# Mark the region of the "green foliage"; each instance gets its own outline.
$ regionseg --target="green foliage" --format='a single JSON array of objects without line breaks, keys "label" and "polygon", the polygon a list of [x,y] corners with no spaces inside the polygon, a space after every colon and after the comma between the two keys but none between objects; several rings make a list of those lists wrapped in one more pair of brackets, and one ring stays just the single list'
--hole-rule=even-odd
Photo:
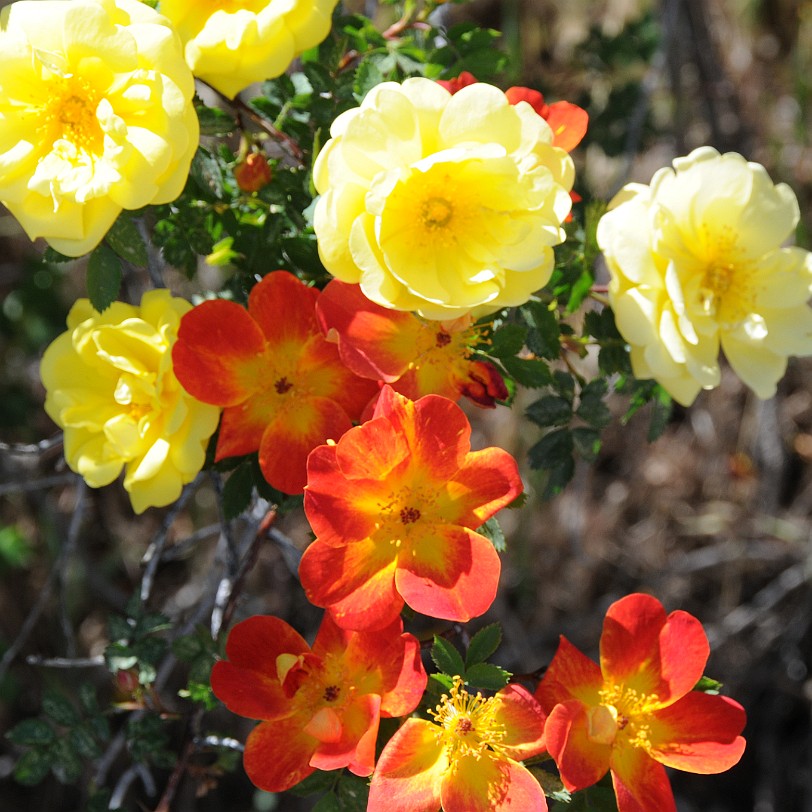
[{"label": "green foliage", "polygon": [[105,662],[112,673],[137,669],[139,683],[145,687],[155,681],[157,665],[166,653],[167,645],[165,640],[154,635],[172,627],[167,618],[159,613],[144,612],[137,595],[134,595],[128,607],[128,615],[124,617],[112,615],[108,621],[110,642],[105,651]]},{"label": "green foliage", "polygon": [[496,623],[481,629],[472,639],[464,660],[455,644],[442,637],[436,635],[429,655],[441,673],[431,675],[435,685],[434,689],[437,694],[450,690],[453,676],[459,676],[468,687],[491,691],[497,691],[506,685],[511,675],[508,671],[485,661],[496,649],[501,641],[501,627]]},{"label": "green foliage", "polygon": [[115,251],[105,243],[101,243],[89,256],[87,271],[87,282],[88,296],[93,307],[100,313],[104,312],[118,297],[122,279],[122,269],[121,262]]},{"label": "green foliage", "polygon": [[99,757],[110,736],[109,724],[100,707],[93,686],[83,682],[79,690],[79,708],[64,694],[54,690],[46,690],[42,700],[42,715],[21,721],[6,733],[6,738],[15,745],[27,748],[15,766],[14,777],[19,783],[30,786],[38,784],[51,772],[60,783],[68,784],[77,782],[84,773],[86,764]]}]

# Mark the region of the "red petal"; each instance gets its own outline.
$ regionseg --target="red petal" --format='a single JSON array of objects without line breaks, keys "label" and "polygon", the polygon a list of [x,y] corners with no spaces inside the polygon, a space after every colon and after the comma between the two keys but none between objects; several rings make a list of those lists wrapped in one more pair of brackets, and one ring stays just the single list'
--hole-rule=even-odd
[{"label": "red petal", "polygon": [[544,96],[539,91],[529,88],[521,86],[517,86],[506,89],[505,94],[510,104],[515,105],[522,101],[527,102],[534,109],[537,114],[543,118],[547,118],[549,108],[544,101]]},{"label": "red petal", "polygon": [[442,809],[446,812],[542,812],[548,809],[543,791],[538,782],[525,767],[513,761],[488,753],[486,757],[466,756],[455,760],[454,769],[448,773],[442,785]]},{"label": "red petal", "polygon": [[506,735],[500,742],[500,746],[512,759],[523,760],[545,751],[544,730],[546,715],[538,702],[522,685],[510,684],[498,692],[495,697],[494,719],[504,728]]},{"label": "red petal", "polygon": [[301,346],[312,336],[320,333],[315,314],[315,308],[318,297],[318,291],[305,285],[289,272],[280,270],[269,273],[253,287],[249,295],[248,311],[261,329],[269,344],[279,347],[292,347]]},{"label": "red petal", "polygon": [[307,457],[316,447],[325,443],[328,439],[337,440],[352,426],[346,413],[335,401],[317,397],[299,398],[289,406],[277,413],[264,431],[259,449],[259,463],[266,480],[275,488],[285,493],[292,494],[302,493],[307,480]]},{"label": "red petal", "polygon": [[216,450],[215,461],[219,461],[225,458],[233,456],[239,456],[257,451],[260,445],[263,434],[268,424],[269,417],[261,396],[256,396],[250,398],[242,404],[225,408],[222,415]]},{"label": "red petal", "polygon": [[460,389],[463,395],[469,398],[478,405],[484,408],[494,408],[497,401],[505,401],[509,396],[509,392],[501,375],[492,363],[480,361],[470,361],[469,366],[469,377],[460,383]]},{"label": "red petal", "polygon": [[[603,777],[609,768],[612,746],[592,741],[588,735],[587,707],[577,700],[570,700],[556,705],[548,716],[544,732],[547,749],[557,764],[562,782],[571,791],[582,789],[593,785]],[[647,812],[653,812],[656,807],[651,807]]]},{"label": "red petal", "polygon": [[417,335],[422,329],[422,323],[411,313],[386,309],[372,302],[364,296],[359,285],[333,280],[324,288],[317,305],[317,317],[322,330],[327,336],[332,329],[337,333],[340,356],[344,364],[356,374],[371,379],[392,382],[398,379],[407,369],[414,358]]},{"label": "red petal", "polygon": [[463,622],[485,613],[491,605],[496,595],[501,565],[499,557],[490,541],[465,527],[438,526],[421,532],[418,538],[410,540],[409,546],[399,557],[395,580],[397,590],[410,607],[421,613],[432,617]]},{"label": "red petal", "polygon": [[383,749],[371,782],[367,812],[437,812],[440,805],[440,791],[442,780],[449,766],[444,747],[438,740],[437,734],[438,728],[428,721],[409,718],[394,735]]},{"label": "red petal", "polygon": [[236,625],[229,635],[226,646],[226,653],[230,661],[221,661],[215,664],[211,678],[212,689],[231,711],[248,718],[261,719],[272,719],[290,715],[293,711],[290,701],[283,691],[278,678],[277,657],[282,654],[292,654],[296,656],[308,653],[310,648],[301,636],[285,622],[278,618],[269,616],[254,616]]},{"label": "red petal", "polygon": [[741,705],[730,698],[696,692],[690,692],[676,703],[655,713],[650,735],[652,757],[664,765],[695,773],[708,774],[723,772],[739,762],[745,747],[745,740],[739,735],[743,729],[746,721],[745,712]]},{"label": "red petal", "polygon": [[380,629],[390,624],[400,612],[404,602],[395,589],[394,578],[396,553],[387,545],[377,545],[370,540],[356,542],[340,547],[333,547],[316,540],[305,551],[300,564],[299,575],[309,601],[317,606],[329,608],[336,623],[345,628],[354,629]]},{"label": "red petal", "polygon": [[588,115],[586,111],[578,106],[566,101],[560,101],[549,105],[548,113],[545,117],[553,132],[553,145],[569,152],[577,146],[583,138],[587,130],[588,124]]},{"label": "red petal", "polygon": [[[349,483],[340,470],[337,461],[337,446],[324,445],[316,448],[308,457],[307,466],[308,483],[305,489],[304,505],[305,513],[313,531],[322,542],[335,546],[342,546],[347,543],[369,537],[374,531],[378,511],[362,511],[359,488],[367,483]],[[340,442],[346,442],[348,438],[353,437],[363,425],[345,432]],[[373,430],[373,436],[377,436],[377,430]],[[381,421],[384,426],[389,425]]]},{"label": "red petal", "polygon": [[464,87],[478,82],[471,72],[463,71],[455,78],[448,80],[436,80],[436,82],[447,90],[453,95]]},{"label": "red petal", "polygon": [[673,795],[665,769],[642,750],[630,747],[616,749],[613,753],[611,770],[619,812],[677,812]]},{"label": "red petal", "polygon": [[386,417],[369,421],[346,433],[338,443],[335,460],[341,477],[349,481],[347,485],[356,490],[360,487],[352,481],[375,480],[385,480],[411,456],[406,435]]},{"label": "red petal", "polygon": [[301,716],[294,717],[273,722],[264,722],[258,725],[248,737],[244,755],[244,766],[250,780],[258,787],[267,792],[283,792],[301,781],[315,771],[309,762],[318,743],[316,739],[303,732]]},{"label": "red petal", "polygon": [[205,301],[188,312],[182,318],[172,353],[174,372],[186,391],[202,402],[223,406],[238,404],[250,397],[264,377],[263,372],[267,364],[265,339],[259,327],[243,307],[233,302],[224,300]]},{"label": "red petal", "polygon": [[600,643],[602,672],[608,681],[634,689],[645,695],[656,695],[657,700],[652,702],[652,708],[668,704],[691,690],[702,675],[709,653],[707,638],[698,620],[685,612],[675,612],[667,616],[660,602],[652,596],[637,593],[628,596],[612,604],[607,611]]},{"label": "red petal", "polygon": [[600,692],[603,687],[603,679],[599,666],[573,646],[565,637],[561,636],[558,649],[552,661],[535,693],[536,697],[546,712],[550,713],[556,704],[573,700],[577,700],[588,706],[600,705]]}]

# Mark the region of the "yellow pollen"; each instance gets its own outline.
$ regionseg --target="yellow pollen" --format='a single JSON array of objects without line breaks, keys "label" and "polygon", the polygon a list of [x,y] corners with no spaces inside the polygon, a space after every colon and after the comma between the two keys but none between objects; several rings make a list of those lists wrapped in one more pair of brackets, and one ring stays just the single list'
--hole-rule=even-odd
[{"label": "yellow pollen", "polygon": [[421,205],[420,214],[424,226],[430,229],[436,229],[444,227],[451,221],[453,214],[453,206],[448,200],[438,197],[430,197]]},{"label": "yellow pollen", "polygon": [[452,761],[457,757],[472,755],[477,758],[488,749],[497,749],[505,736],[506,730],[495,718],[497,705],[493,697],[485,698],[478,691],[476,695],[469,694],[462,686],[463,682],[459,676],[455,676],[450,694],[443,694],[435,711],[428,711],[439,727],[438,740],[447,748],[449,757]]},{"label": "yellow pollen", "polygon": [[714,263],[709,266],[704,275],[699,289],[700,303],[704,312],[709,315],[716,316],[724,296],[732,286],[736,268],[731,264],[720,264]]},{"label": "yellow pollen", "polygon": [[590,709],[588,722],[589,726],[588,735],[594,741],[606,744],[611,744],[621,737],[626,745],[641,748],[647,751],[652,747],[649,740],[650,728],[650,716],[659,697],[655,694],[644,694],[626,686],[606,685],[599,695],[602,705]]},{"label": "yellow pollen", "polygon": [[43,143],[49,146],[58,140],[63,139],[70,142],[78,149],[87,153],[100,154],[103,150],[103,134],[96,112],[100,99],[99,94],[87,81],[78,76],[56,77],[48,83],[49,99],[41,109],[40,117],[37,133]]}]

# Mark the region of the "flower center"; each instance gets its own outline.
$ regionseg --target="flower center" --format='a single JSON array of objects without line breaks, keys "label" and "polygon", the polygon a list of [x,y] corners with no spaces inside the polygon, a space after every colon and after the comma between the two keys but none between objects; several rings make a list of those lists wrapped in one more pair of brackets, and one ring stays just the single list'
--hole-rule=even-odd
[{"label": "flower center", "polygon": [[435,711],[428,711],[440,728],[437,739],[448,749],[450,758],[472,755],[478,757],[489,748],[497,748],[505,735],[504,727],[495,719],[496,705],[493,697],[485,698],[479,692],[475,695],[469,694],[462,686],[462,679],[455,675],[450,694],[443,694]]},{"label": "flower center", "polygon": [[274,382],[274,387],[275,391],[279,394],[284,394],[293,388],[293,384],[285,377],[283,377]]},{"label": "flower center", "polygon": [[444,227],[451,221],[454,212],[452,204],[446,199],[439,197],[430,197],[422,203],[420,210],[420,216],[423,226],[431,230],[435,230]]},{"label": "flower center", "polygon": [[653,707],[658,701],[657,694],[644,694],[626,686],[607,685],[600,693],[601,705],[591,708],[588,714],[588,734],[590,739],[598,743],[612,744],[621,734],[626,744],[646,750],[650,749],[650,718]]},{"label": "flower center", "polygon": [[101,154],[103,150],[103,132],[97,117],[96,112],[100,99],[99,95],[87,81],[77,75],[54,78],[49,84],[49,99],[42,109],[37,134],[45,144],[50,145],[61,139],[71,143],[79,150],[92,154]]},{"label": "flower center", "polygon": [[323,697],[324,701],[329,702],[335,702],[339,698],[341,691],[340,687],[335,685],[327,685],[324,690]]},{"label": "flower center", "polygon": [[412,507],[406,507],[400,510],[400,521],[405,525],[417,522],[420,518],[421,514],[419,509]]},{"label": "flower center", "polygon": [[724,296],[731,287],[735,273],[735,267],[731,264],[720,264],[714,263],[709,266],[704,275],[699,288],[700,303],[703,311],[710,316],[715,316],[719,310]]}]

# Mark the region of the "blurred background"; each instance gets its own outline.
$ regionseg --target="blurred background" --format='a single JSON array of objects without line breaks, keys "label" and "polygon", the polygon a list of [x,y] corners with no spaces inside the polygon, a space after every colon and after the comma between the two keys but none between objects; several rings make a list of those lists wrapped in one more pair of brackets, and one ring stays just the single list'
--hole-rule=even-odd
[{"label": "blurred background", "polygon": [[[661,440],[648,445],[646,412],[608,427],[597,463],[578,467],[574,481],[556,499],[541,501],[539,474],[527,472],[528,504],[500,517],[508,542],[499,597],[491,611],[471,627],[499,620],[506,634],[495,661],[518,674],[532,673],[550,661],[560,633],[594,657],[603,616],[610,602],[638,589],[701,618],[714,650],[706,672],[748,708],[747,749],[742,763],[729,773],[711,777],[671,774],[680,812],[805,812],[812,809],[812,587],[812,523],[812,359],[793,360],[774,400],[760,402],[730,374],[688,410],[677,408]],[[180,510],[152,510],[136,518],[119,486],[88,492],[64,466],[54,426],[43,412],[37,358],[63,327],[69,305],[85,292],[83,265],[46,266],[11,217],[0,211],[0,650],[0,732],[39,712],[44,691],[92,684],[103,699],[122,695],[98,660],[108,641],[108,617],[121,612],[142,578],[145,557],[157,536],[176,551],[158,569],[150,597],[151,608],[190,628],[209,610],[223,556],[214,486],[205,478]],[[626,181],[648,182],[655,170],[704,143],[764,163],[773,179],[791,184],[803,211],[796,241],[808,249],[812,232],[812,3],[794,0],[477,0],[443,8],[449,22],[468,18],[503,31],[502,46],[512,57],[503,87],[518,83],[541,90],[549,102],[564,98],[588,109],[591,129],[575,153],[577,191],[586,199],[609,199]],[[257,613],[278,614],[306,633],[315,631],[321,613],[307,604],[293,573],[294,552],[308,544],[308,529],[300,513],[281,518],[277,541],[258,547],[256,565],[246,577],[234,619]],[[193,763],[174,798],[175,812],[296,810],[309,805],[289,796],[277,800],[255,792],[240,771],[223,777],[209,762]],[[92,775],[67,788],[52,778],[30,789],[9,778],[19,751],[0,739],[0,811],[81,810]],[[521,398],[513,410],[470,411],[477,446],[499,444],[521,459],[540,434],[521,414]],[[131,775],[122,809],[155,808],[171,770],[156,770],[152,796],[143,775]],[[215,728],[243,740],[252,725],[220,711],[206,717]],[[177,675],[170,665],[160,677],[168,713],[179,707]],[[120,753],[105,752],[100,777],[115,785],[124,762]],[[88,658],[88,666],[66,670],[37,658]],[[372,12],[386,25],[392,9],[347,2],[347,8]],[[619,417],[627,406],[619,398],[612,406]],[[234,531],[252,533],[250,522]]]}]

